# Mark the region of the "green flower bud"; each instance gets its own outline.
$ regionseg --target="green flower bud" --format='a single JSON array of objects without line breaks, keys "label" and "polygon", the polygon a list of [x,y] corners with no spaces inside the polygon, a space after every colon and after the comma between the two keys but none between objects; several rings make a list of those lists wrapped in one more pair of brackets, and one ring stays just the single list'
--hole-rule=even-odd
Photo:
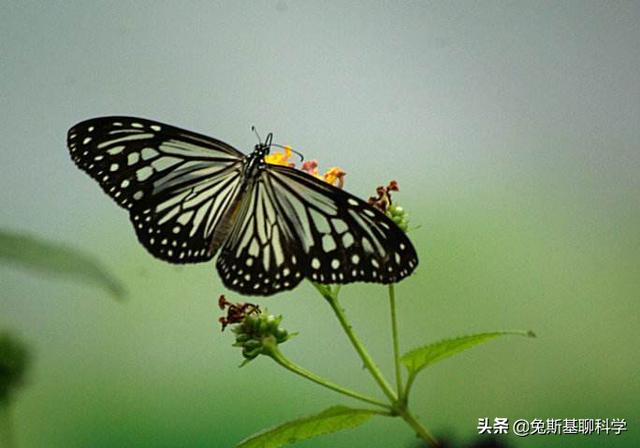
[{"label": "green flower bud", "polygon": [[261,321],[258,316],[256,316],[250,315],[252,316],[248,316],[245,318],[246,326],[247,328],[255,332],[259,332],[260,331],[260,327]]},{"label": "green flower bud", "polygon": [[232,327],[232,330],[235,334],[235,342],[233,346],[241,347],[243,356],[246,360],[242,365],[262,354],[267,354],[269,350],[268,346],[272,347],[274,342],[278,344],[282,343],[288,340],[291,336],[286,330],[279,327],[279,325],[282,320],[282,316],[276,316],[265,313],[245,315],[242,320]]},{"label": "green flower bud", "polygon": [[262,346],[262,344],[261,340],[255,339],[252,338],[243,343],[243,347],[247,349],[253,349],[258,348]]},{"label": "green flower bud", "polygon": [[236,342],[240,343],[244,343],[250,340],[250,336],[247,334],[241,334],[236,337]]},{"label": "green flower bud", "polygon": [[278,328],[275,333],[276,339],[278,343],[281,343],[287,340],[289,336],[288,332],[285,330],[281,328]]},{"label": "green flower bud", "polygon": [[262,353],[262,347],[257,347],[252,349],[244,348],[242,352],[243,355],[246,359],[251,360],[255,358]]},{"label": "green flower bud", "polygon": [[268,319],[260,319],[259,322],[258,326],[258,330],[259,334],[265,334],[269,333],[270,327],[269,329],[269,324]]},{"label": "green flower bud", "polygon": [[409,216],[407,212],[400,206],[395,204],[391,204],[388,208],[386,212],[387,215],[402,231],[407,232],[409,228]]}]

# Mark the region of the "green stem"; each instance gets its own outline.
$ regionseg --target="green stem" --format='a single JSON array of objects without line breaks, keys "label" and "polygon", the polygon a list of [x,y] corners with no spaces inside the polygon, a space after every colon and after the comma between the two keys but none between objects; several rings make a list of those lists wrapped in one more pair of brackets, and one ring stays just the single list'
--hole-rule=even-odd
[{"label": "green stem", "polygon": [[402,396],[403,396],[405,400],[406,400],[410,393],[410,391],[416,377],[415,373],[410,373]]},{"label": "green stem", "polygon": [[0,402],[0,448],[15,448],[17,445],[13,429],[13,425],[12,412],[10,403],[6,402]]},{"label": "green stem", "polygon": [[392,407],[385,403],[338,385],[315,374],[299,366],[288,359],[279,349],[276,342],[271,343],[265,342],[264,347],[271,358],[286,369],[311,381],[322,386],[347,396],[390,410]]},{"label": "green stem", "polygon": [[337,317],[341,325],[363,362],[385,394],[391,402],[390,408],[393,416],[399,416],[415,431],[416,435],[433,448],[440,447],[439,443],[430,433],[413,415],[407,407],[407,393],[414,379],[410,376],[404,394],[402,387],[400,372],[399,347],[397,332],[397,323],[395,307],[395,290],[391,284],[389,290],[392,324],[392,328],[398,395],[394,392],[371,357],[355,334],[347,319],[344,311],[338,303],[338,294],[339,288],[333,288],[328,285],[317,284],[312,282],[314,286],[329,303]]},{"label": "green stem", "polygon": [[403,408],[398,411],[399,415],[412,427],[418,436],[433,447],[436,448],[440,447],[439,443],[428,430],[417,421],[417,420],[410,412],[407,408]]},{"label": "green stem", "polygon": [[399,348],[399,342],[397,324],[395,293],[394,285],[393,283],[388,286],[389,293],[390,313],[391,317],[392,335],[395,371],[397,394],[400,399],[403,400],[403,389],[401,372]]},{"label": "green stem", "polygon": [[380,370],[366,350],[356,335],[347,319],[344,310],[339,306],[337,295],[337,291],[333,292],[330,288],[320,288],[316,286],[323,296],[329,303],[337,317],[342,327],[364,364],[371,374],[382,390],[392,403],[396,402],[398,397],[386,380]]}]

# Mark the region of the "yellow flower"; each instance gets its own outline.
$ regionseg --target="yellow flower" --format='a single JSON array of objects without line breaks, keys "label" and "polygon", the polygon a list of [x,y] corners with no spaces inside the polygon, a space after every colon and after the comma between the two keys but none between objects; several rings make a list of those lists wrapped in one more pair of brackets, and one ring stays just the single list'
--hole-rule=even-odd
[{"label": "yellow flower", "polygon": [[332,185],[342,189],[344,185],[344,177],[347,173],[339,167],[333,167],[325,173],[323,177],[324,181]]},{"label": "yellow flower", "polygon": [[[315,177],[341,189],[344,187],[344,181],[345,171],[338,167],[333,167],[324,173],[324,175],[320,175],[318,169],[318,162],[315,160],[306,160],[301,165],[299,169]],[[275,152],[265,156],[265,161],[270,164],[290,167],[295,169],[295,163],[289,161],[289,160],[293,153],[291,146],[283,146],[284,152]]]},{"label": "yellow flower", "polygon": [[342,189],[344,185],[344,177],[347,173],[338,167],[333,167],[327,171],[322,177],[318,171],[318,165],[317,161],[313,160],[309,160],[302,163],[301,170],[306,172],[311,175],[332,185]]},{"label": "yellow flower", "polygon": [[289,161],[289,159],[293,154],[290,146],[286,145],[284,147],[284,152],[276,152],[266,155],[264,160],[269,164],[286,166],[289,167],[294,167],[295,163]]}]

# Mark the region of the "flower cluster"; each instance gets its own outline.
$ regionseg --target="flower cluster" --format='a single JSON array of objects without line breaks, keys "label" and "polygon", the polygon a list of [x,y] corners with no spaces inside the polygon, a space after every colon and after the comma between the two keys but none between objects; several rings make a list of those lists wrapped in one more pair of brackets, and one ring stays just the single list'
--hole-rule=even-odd
[{"label": "flower cluster", "polygon": [[395,204],[391,204],[388,208],[386,213],[399,228],[406,233],[409,231],[409,214],[400,206]]},{"label": "flower cluster", "polygon": [[283,152],[274,152],[269,154],[265,156],[265,162],[275,165],[287,166],[292,168],[295,167],[295,163],[289,161],[293,153],[291,146],[285,145],[283,148]]},{"label": "flower cluster", "polygon": [[220,309],[227,309],[227,316],[219,319],[224,329],[227,325],[235,324],[232,330],[235,334],[235,341],[234,346],[242,348],[242,353],[245,360],[243,365],[262,354],[270,355],[272,344],[280,344],[295,336],[279,326],[283,316],[276,316],[261,312],[258,305],[243,302],[237,303],[228,302],[222,294],[219,300]]},{"label": "flower cluster", "polygon": [[[309,160],[302,163],[300,169],[301,170],[340,189],[344,188],[344,179],[346,172],[338,167],[333,167],[328,170],[322,175],[319,174],[318,167],[318,162],[315,160]],[[283,152],[274,152],[266,156],[265,157],[265,161],[270,164],[285,166],[292,168],[296,167],[295,163],[289,160],[293,154],[293,152],[290,146],[283,146]]]},{"label": "flower cluster", "polygon": [[368,203],[374,207],[377,208],[384,213],[386,213],[389,207],[392,205],[391,194],[392,191],[399,191],[398,183],[394,180],[389,182],[388,187],[380,186],[376,187],[376,192],[377,196],[373,196],[369,198]]},{"label": "flower cluster", "polygon": [[376,192],[377,196],[373,196],[369,198],[368,203],[374,207],[377,208],[387,215],[399,228],[405,232],[407,232],[409,228],[408,221],[408,213],[400,206],[392,202],[391,195],[391,191],[399,191],[399,187],[397,181],[393,180],[386,187],[382,186],[377,187]]}]

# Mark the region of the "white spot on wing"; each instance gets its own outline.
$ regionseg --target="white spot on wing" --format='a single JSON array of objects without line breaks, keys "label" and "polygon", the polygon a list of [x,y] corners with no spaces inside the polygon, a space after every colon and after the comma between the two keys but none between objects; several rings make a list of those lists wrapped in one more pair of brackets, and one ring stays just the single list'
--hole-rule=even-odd
[{"label": "white spot on wing", "polygon": [[138,180],[139,181],[143,181],[150,177],[153,173],[153,169],[151,167],[147,166],[136,171],[136,176]]},{"label": "white spot on wing", "polygon": [[116,155],[122,152],[122,150],[126,147],[123,145],[120,145],[116,146],[107,150],[107,152],[111,155]]},{"label": "white spot on wing", "polygon": [[141,152],[142,159],[144,160],[148,160],[155,157],[160,154],[156,150],[150,147],[145,147]]},{"label": "white spot on wing", "polygon": [[330,234],[325,234],[322,238],[322,246],[324,251],[327,252],[334,250],[336,248],[336,244],[332,234],[328,233]]}]

